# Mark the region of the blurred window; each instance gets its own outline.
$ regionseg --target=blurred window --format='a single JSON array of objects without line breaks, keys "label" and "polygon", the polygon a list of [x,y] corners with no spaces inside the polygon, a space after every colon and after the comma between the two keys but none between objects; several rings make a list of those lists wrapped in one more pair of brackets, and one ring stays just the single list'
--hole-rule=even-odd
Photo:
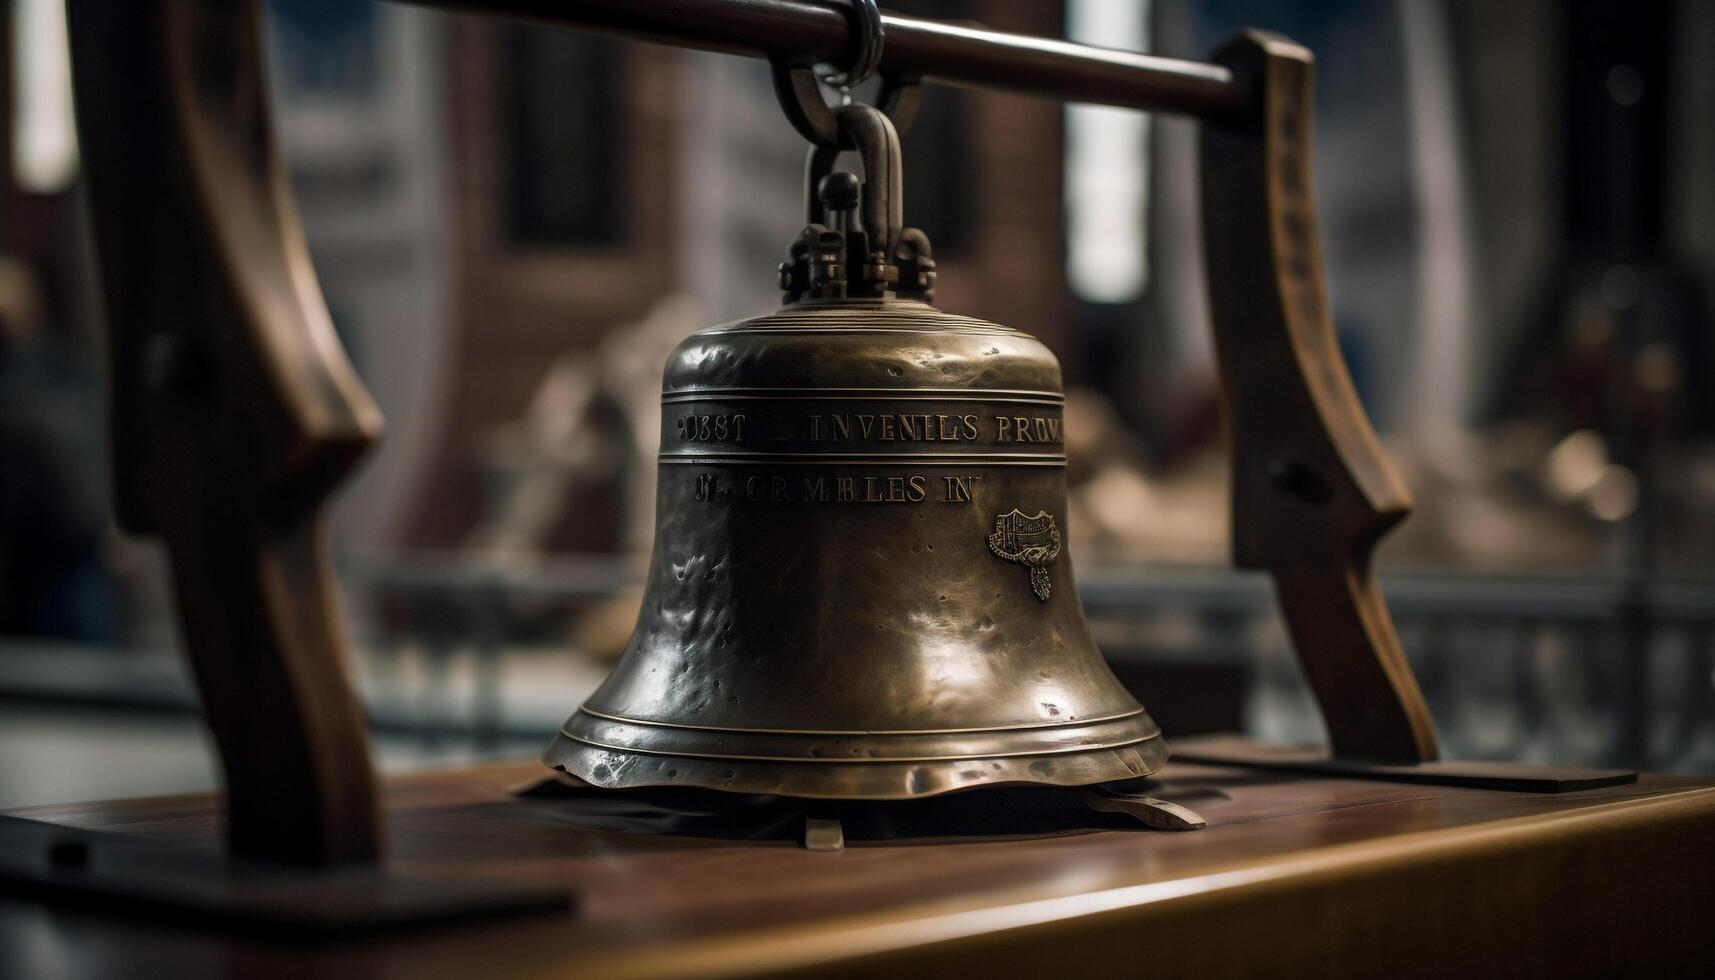
[{"label": "blurred window", "polygon": [[[944,258],[961,254],[968,245],[969,233],[977,217],[973,205],[974,160],[972,152],[971,101],[965,92],[942,85],[928,85],[923,88],[918,116],[901,139],[906,163],[904,174],[904,213],[908,224],[924,231],[931,241],[936,255]],[[912,17],[955,21],[971,19],[969,0],[899,0],[885,4],[889,11]]]},{"label": "blurred window", "polygon": [[510,242],[526,246],[613,247],[626,238],[628,126],[623,42],[591,33],[506,25],[501,38],[501,93],[505,224]]},{"label": "blurred window", "polygon": [[[1136,301],[1145,289],[1147,264],[1146,227],[1149,114],[1111,107],[1078,105],[1067,107],[1065,144],[1067,248],[1068,283],[1079,298],[1092,303],[1126,303]],[[1151,3],[1138,0],[1067,0],[1066,21],[1068,39],[1098,46],[1138,51],[1148,51]]]},{"label": "blurred window", "polygon": [[268,6],[271,25],[277,36],[268,53],[279,62],[278,68],[297,91],[337,98],[357,98],[374,92],[378,79],[377,47],[378,25],[376,5],[369,3],[354,3],[349,0],[273,0]]},{"label": "blurred window", "polygon": [[72,103],[69,51],[63,0],[18,0],[13,9],[14,98],[13,103],[13,163],[19,187],[31,193],[50,194],[66,190],[78,173],[79,157]]}]

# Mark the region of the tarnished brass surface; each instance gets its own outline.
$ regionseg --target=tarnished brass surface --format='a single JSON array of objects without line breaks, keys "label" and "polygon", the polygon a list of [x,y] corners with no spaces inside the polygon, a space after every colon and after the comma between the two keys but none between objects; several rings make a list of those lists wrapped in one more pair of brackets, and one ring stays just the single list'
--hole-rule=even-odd
[{"label": "tarnished brass surface", "polygon": [[794,304],[769,315],[703,330],[679,345],[665,370],[656,538],[642,614],[622,662],[547,748],[545,762],[604,788],[672,784],[809,797],[902,798],[999,783],[1088,784],[1148,775],[1167,755],[1157,727],[1114,677],[1090,637],[1062,540],[1067,516],[1059,364],[1042,344],[1022,332],[897,298]]}]

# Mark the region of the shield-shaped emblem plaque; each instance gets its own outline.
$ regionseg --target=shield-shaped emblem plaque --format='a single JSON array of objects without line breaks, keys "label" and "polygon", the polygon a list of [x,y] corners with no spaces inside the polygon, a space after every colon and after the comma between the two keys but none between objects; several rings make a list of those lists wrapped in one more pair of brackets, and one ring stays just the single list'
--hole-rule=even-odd
[{"label": "shield-shaped emblem plaque", "polygon": [[1029,571],[1031,587],[1039,600],[1046,602],[1052,593],[1048,568],[1058,557],[1061,547],[1061,539],[1054,516],[1043,510],[1028,516],[1015,509],[996,518],[993,533],[986,538],[991,551],[1000,558],[1025,565]]}]

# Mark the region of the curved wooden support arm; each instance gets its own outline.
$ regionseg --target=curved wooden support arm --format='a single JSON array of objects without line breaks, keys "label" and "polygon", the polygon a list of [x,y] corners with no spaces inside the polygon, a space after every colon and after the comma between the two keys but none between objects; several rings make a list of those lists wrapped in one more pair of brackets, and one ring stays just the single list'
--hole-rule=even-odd
[{"label": "curved wooden support arm", "polygon": [[223,764],[229,799],[229,837],[234,855],[299,863],[365,862],[379,854],[376,794],[361,709],[348,678],[323,543],[321,509],[331,491],[380,432],[382,419],[340,348],[311,266],[274,144],[264,89],[260,0],[72,0],[68,3],[79,125],[101,265],[109,333],[116,501],[125,528],[163,537],[170,552],[183,637]]},{"label": "curved wooden support arm", "polygon": [[1301,664],[1319,703],[1336,756],[1418,763],[1438,757],[1433,724],[1369,568],[1374,545],[1412,508],[1409,494],[1383,455],[1352,386],[1327,311],[1311,184],[1312,58],[1307,50],[1282,39],[1251,31],[1226,44],[1216,55],[1251,96],[1239,114],[1204,123],[1201,129],[1202,200],[1211,312],[1232,437],[1233,555],[1238,566],[1269,570]]}]

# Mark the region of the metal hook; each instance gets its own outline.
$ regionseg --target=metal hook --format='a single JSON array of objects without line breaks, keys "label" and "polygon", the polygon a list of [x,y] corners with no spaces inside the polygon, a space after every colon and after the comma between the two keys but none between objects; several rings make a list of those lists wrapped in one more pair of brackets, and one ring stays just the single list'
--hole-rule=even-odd
[{"label": "metal hook", "polygon": [[881,59],[885,33],[877,0],[849,0],[854,22],[851,33],[857,39],[850,63],[842,70],[829,65],[820,66],[818,74],[822,81],[845,91],[849,102],[849,89],[861,83],[874,73]]},{"label": "metal hook", "polygon": [[[837,148],[844,143],[834,107],[828,106],[820,87],[823,82],[841,87],[845,105],[851,105],[850,88],[875,74],[881,59],[885,39],[877,0],[851,0],[856,22],[852,31],[857,40],[852,63],[842,71],[828,71],[828,67],[777,55],[771,59],[772,79],[778,101],[791,124],[807,140],[819,146]],[[919,76],[891,72],[881,72],[882,83],[874,104],[891,119],[897,131],[903,132],[915,117],[919,103]]]},{"label": "metal hook", "polygon": [[865,190],[862,197],[861,225],[870,235],[876,249],[891,257],[905,228],[902,213],[903,192],[901,154],[897,130],[886,114],[871,106],[855,105],[832,110],[842,134],[842,143],[812,147],[806,161],[807,220],[813,225],[827,220],[818,193],[822,178],[829,175],[841,150],[847,148],[859,151],[864,173]]},{"label": "metal hook", "polygon": [[[837,109],[827,104],[811,66],[773,60],[771,74],[777,98],[784,113],[795,129],[808,141],[819,146],[834,148],[844,145],[836,115]],[[885,113],[899,132],[906,130],[917,114],[921,92],[918,77],[882,72],[882,88],[877,94],[875,107]]]}]

